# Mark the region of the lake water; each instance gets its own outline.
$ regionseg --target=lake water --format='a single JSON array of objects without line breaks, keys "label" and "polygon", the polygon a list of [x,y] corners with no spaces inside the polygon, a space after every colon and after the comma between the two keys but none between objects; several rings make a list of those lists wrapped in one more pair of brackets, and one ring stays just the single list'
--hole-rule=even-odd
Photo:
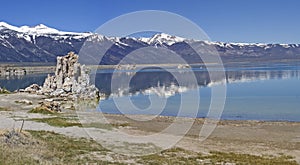
[{"label": "lake water", "polygon": [[[196,107],[192,102],[195,96],[200,96],[200,102],[198,111],[196,117],[206,117],[211,101],[211,89],[221,84],[217,82],[211,82],[208,73],[203,68],[194,68],[192,72],[197,79],[197,83],[191,83],[188,79],[179,83],[177,78],[184,79],[186,75],[192,73],[187,69],[174,69],[169,72],[158,68],[148,68],[137,71],[117,71],[113,74],[114,70],[97,70],[96,85],[101,91],[109,96],[106,100],[101,100],[98,108],[101,112],[116,114],[124,113],[129,114],[144,114],[172,116],[177,116],[183,94],[189,101],[185,105],[180,116],[189,117],[194,117],[192,110]],[[235,120],[256,120],[289,121],[300,121],[300,66],[296,64],[273,64],[267,66],[266,65],[253,67],[249,66],[238,67],[227,67],[226,72],[227,91],[226,96],[225,107],[221,117],[222,119]],[[4,78],[0,79],[0,85],[12,90],[23,88],[33,83],[42,84],[46,74],[39,75],[29,75],[17,78],[18,77],[7,79]],[[158,103],[163,100],[166,106],[151,104],[151,100],[158,101]],[[117,85],[111,89],[112,78]],[[130,79],[129,84],[124,81]],[[130,108],[133,105],[138,108]],[[176,79],[173,75],[177,75]]]}]

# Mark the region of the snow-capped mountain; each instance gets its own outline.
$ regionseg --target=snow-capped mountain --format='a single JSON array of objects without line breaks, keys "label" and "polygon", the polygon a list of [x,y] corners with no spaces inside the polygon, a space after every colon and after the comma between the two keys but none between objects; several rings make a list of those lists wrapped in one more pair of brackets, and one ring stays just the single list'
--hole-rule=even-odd
[{"label": "snow-capped mountain", "polygon": [[140,40],[149,44],[149,45],[153,45],[160,46],[165,45],[170,46],[174,44],[174,43],[181,42],[185,41],[187,39],[180,37],[176,36],[172,36],[164,33],[158,33],[160,34],[156,34],[150,38],[142,38],[138,39]]},{"label": "snow-capped mountain", "polygon": [[46,26],[41,24],[33,27],[25,26],[18,27],[10,25],[4,22],[0,22],[0,62],[55,62],[57,55],[61,55],[65,54],[70,51],[78,52],[83,44],[87,37],[94,35],[91,33],[83,33],[63,32]]},{"label": "snow-capped mountain", "polygon": [[[0,22],[0,62],[55,62],[57,56],[63,55],[71,51],[78,53],[82,46],[86,42],[98,42],[100,46],[109,41],[113,45],[106,52],[100,64],[117,64],[128,54],[137,50],[151,46],[154,49],[144,53],[140,53],[141,59],[147,58],[150,59],[155,54],[160,54],[160,57],[169,57],[161,63],[176,63],[178,62],[168,56],[170,52],[173,52],[180,55],[183,59],[189,63],[201,63],[202,61],[198,54],[196,52],[206,55],[219,54],[223,61],[258,61],[278,59],[300,59],[300,44],[260,44],[212,42],[208,41],[198,41],[187,39],[181,37],[169,35],[164,33],[157,34],[149,38],[115,37],[108,37],[92,33],[86,33],[64,32],[41,24],[33,27],[25,26],[18,27],[10,25],[4,22]],[[143,61],[134,61],[137,59],[130,59],[135,63],[143,63]]]},{"label": "snow-capped mountain", "polygon": [[43,35],[48,34],[65,35],[78,35],[84,37],[91,35],[90,33],[84,33],[66,32],[60,31],[56,29],[45,26],[47,25],[41,24],[32,27],[28,26],[24,26],[18,27],[10,25],[4,22],[0,22],[0,30],[6,29],[7,30],[12,30],[16,32],[31,35]]}]

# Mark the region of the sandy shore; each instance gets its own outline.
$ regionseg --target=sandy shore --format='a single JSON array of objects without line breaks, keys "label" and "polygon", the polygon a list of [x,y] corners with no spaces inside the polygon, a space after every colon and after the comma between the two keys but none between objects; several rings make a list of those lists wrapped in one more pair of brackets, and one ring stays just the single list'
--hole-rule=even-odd
[{"label": "sandy shore", "polygon": [[[183,136],[175,146],[196,152],[207,153],[214,151],[241,153],[256,155],[288,155],[293,156],[296,161],[300,164],[300,122],[276,122],[254,121],[220,121],[210,136],[204,141],[199,141],[199,133],[203,125],[205,119],[193,119],[181,118],[178,120],[184,124],[192,120],[194,122],[187,134]],[[81,127],[60,127],[50,126],[49,124],[32,121],[29,119],[50,117],[40,114],[34,114],[26,113],[32,108],[37,106],[39,102],[45,100],[44,96],[22,93],[14,94],[2,94],[0,98],[0,105],[1,109],[0,114],[0,129],[6,129],[19,128],[21,124],[21,119],[26,119],[24,129],[29,130],[43,130],[52,131],[69,136],[76,137],[90,137],[89,132],[97,131],[102,133],[99,135],[108,139],[112,139],[116,138],[114,142],[120,142],[128,144],[132,142],[130,138],[122,137],[113,137],[115,133],[120,132],[131,135],[140,136],[146,136],[162,132],[166,128],[174,123],[174,117],[156,117],[150,121],[139,121],[133,120],[123,115],[101,114],[101,116],[111,123],[117,123],[121,126],[113,129],[94,127],[91,126],[87,128]],[[71,110],[63,109],[63,115],[75,117],[83,114]],[[24,99],[32,101],[32,105],[26,105],[15,102]],[[180,135],[170,133],[166,137],[171,138],[175,138]],[[150,116],[134,116],[140,118],[146,118]],[[145,140],[138,143],[147,143]],[[69,106],[67,102],[65,107]]]},{"label": "sandy shore", "polygon": [[[244,153],[258,155],[276,155],[284,153],[285,154],[294,156],[300,164],[300,122],[275,122],[253,121],[220,121],[213,132],[206,140],[202,141],[199,140],[199,133],[204,123],[204,119],[196,119],[193,125],[189,131],[185,136],[176,146],[189,150],[200,152],[218,151]],[[106,115],[107,118],[111,120],[111,122],[118,121],[126,121],[132,127],[127,131],[132,131],[139,132],[140,134],[152,132],[159,132],[172,124],[173,117],[158,117],[151,121],[147,122],[137,122],[129,119],[122,115]]]}]

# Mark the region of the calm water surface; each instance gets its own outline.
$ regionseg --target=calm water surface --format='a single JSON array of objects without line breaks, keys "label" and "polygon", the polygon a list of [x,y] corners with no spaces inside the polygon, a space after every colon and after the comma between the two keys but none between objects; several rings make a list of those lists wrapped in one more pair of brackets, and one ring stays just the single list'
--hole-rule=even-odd
[{"label": "calm water surface", "polygon": [[[235,120],[261,120],[284,121],[300,121],[300,66],[295,66],[277,65],[279,66],[266,67],[228,68],[226,73],[227,89],[225,108],[222,114],[222,119]],[[169,116],[177,116],[180,105],[181,95],[184,94],[190,99],[191,105],[196,95],[200,95],[200,103],[197,117],[206,117],[211,101],[211,84],[217,85],[219,83],[210,83],[207,72],[195,69],[194,71],[198,81],[197,87],[193,84],[186,83],[182,87],[185,92],[180,92],[175,88],[169,87],[173,85],[177,86],[177,82],[171,74],[164,71],[154,70],[152,69],[139,72],[133,76],[133,80],[130,83],[130,89],[122,86],[114,91],[110,90],[103,90],[110,88],[105,88],[102,84],[110,84],[110,81],[105,81],[97,80],[102,86],[102,92],[110,93],[110,97],[99,104],[99,110],[106,113],[114,113],[118,114],[122,113],[133,114],[150,114],[155,115],[157,114]],[[162,112],[158,107],[151,105],[150,98],[154,98],[166,99],[167,102]],[[189,106],[184,106],[184,113],[180,116],[190,117],[194,117],[192,110],[194,108]],[[103,80],[111,80],[111,73],[102,71],[101,75]],[[126,104],[130,104],[129,100],[140,110],[134,110],[131,108],[126,109]],[[126,79],[130,73],[123,73],[119,73],[120,79]],[[121,102],[116,105],[115,100]],[[144,92],[150,89],[152,92]],[[166,97],[163,93],[167,93]],[[186,74],[184,71],[182,74]]]}]

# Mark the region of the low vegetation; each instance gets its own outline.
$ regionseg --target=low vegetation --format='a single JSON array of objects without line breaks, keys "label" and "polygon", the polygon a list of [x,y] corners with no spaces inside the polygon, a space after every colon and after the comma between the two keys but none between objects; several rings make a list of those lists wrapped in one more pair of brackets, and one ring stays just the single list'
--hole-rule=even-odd
[{"label": "low vegetation", "polygon": [[111,130],[114,128],[117,128],[129,126],[129,123],[108,123],[110,124],[102,123],[91,123],[81,124],[79,120],[75,117],[71,117],[55,116],[56,117],[42,118],[37,118],[29,119],[32,121],[46,123],[51,126],[60,127],[70,127],[75,126],[88,128],[89,127],[102,129]]},{"label": "low vegetation", "polygon": [[0,111],[9,111],[9,108],[5,107],[0,107]]},{"label": "low vegetation", "polygon": [[46,123],[51,126],[60,127],[70,127],[75,126],[82,127],[82,124],[78,121],[79,120],[75,118],[69,119],[71,118],[55,117],[51,117],[49,118],[40,118],[30,119],[33,121]]},{"label": "low vegetation", "polygon": [[105,123],[100,123],[95,122],[91,123],[83,124],[83,127],[90,127],[102,129],[111,130],[114,128],[117,128],[130,126],[130,124],[128,123],[107,123],[109,124]]},{"label": "low vegetation", "polygon": [[237,164],[248,164],[267,165],[271,164],[274,165],[284,165],[282,164],[289,165],[297,165],[297,162],[290,156],[282,155],[278,157],[272,156],[260,156],[245,154],[241,154],[229,152],[230,153],[220,152],[211,152],[211,154],[210,155],[205,157],[206,158],[211,159],[212,163],[224,162],[233,162]]},{"label": "low vegetation", "polygon": [[[98,143],[95,142],[95,141],[82,138],[78,139],[74,138],[72,138],[59,134],[53,132],[41,131],[29,131],[33,137],[40,141],[44,142],[45,145],[48,151],[46,156],[47,156],[47,159],[58,159],[60,163],[61,162],[69,164],[74,164],[90,162],[92,161],[91,159],[88,155],[93,152],[98,152],[96,153],[105,155],[108,150],[107,150]],[[108,163],[110,162],[101,161],[97,161],[100,163]]]},{"label": "low vegetation", "polygon": [[0,164],[83,164],[88,163],[109,164],[113,164],[108,161],[99,160],[95,160],[91,155],[91,153],[96,152],[100,155],[106,155],[107,150],[97,143],[91,140],[81,138],[81,139],[72,138],[52,132],[42,131],[27,131],[26,137],[31,139],[31,141],[36,141],[35,143],[21,144],[15,145],[13,146],[10,144],[0,142]]},{"label": "low vegetation", "polygon": [[[229,163],[236,164],[275,165],[297,165],[296,161],[292,160],[292,157],[283,155],[277,157],[273,156],[258,156],[246,154],[219,152],[212,152],[206,155],[199,153],[190,151],[180,148],[173,148],[159,152],[159,153],[150,155],[133,157],[129,156],[119,155],[108,150],[103,147],[98,143],[92,140],[83,138],[74,138],[48,131],[23,131],[22,133],[14,131],[9,132],[0,133],[0,164],[94,164],[124,164],[121,162],[131,162],[131,164],[147,164],[156,165],[164,164],[168,165],[179,164],[224,164]],[[110,157],[123,158],[121,159],[112,159],[106,160],[107,156]]]},{"label": "low vegetation", "polygon": [[152,164],[150,165],[158,164],[156,165],[163,164],[224,164],[228,163],[237,164],[243,164],[268,165],[272,164],[273,165],[297,165],[297,162],[293,158],[293,157],[282,155],[278,157],[272,156],[258,156],[246,154],[231,153],[223,152],[211,152],[210,154],[206,155],[189,151],[179,148],[171,148],[173,149],[165,150],[158,154],[154,154],[140,157],[140,160],[138,160],[138,163],[145,164]]},{"label": "low vegetation", "polygon": [[102,123],[98,123],[95,122],[91,123],[83,124],[83,127],[88,128],[93,127],[91,128],[96,128],[108,130],[112,130],[113,128],[113,126],[109,124]]},{"label": "low vegetation", "polygon": [[6,131],[1,129],[0,134],[0,164],[37,164],[39,160],[35,160],[30,156],[29,155],[33,153],[37,153],[37,149],[41,149],[40,148],[37,142],[35,142],[28,132],[20,132],[16,130]]}]

